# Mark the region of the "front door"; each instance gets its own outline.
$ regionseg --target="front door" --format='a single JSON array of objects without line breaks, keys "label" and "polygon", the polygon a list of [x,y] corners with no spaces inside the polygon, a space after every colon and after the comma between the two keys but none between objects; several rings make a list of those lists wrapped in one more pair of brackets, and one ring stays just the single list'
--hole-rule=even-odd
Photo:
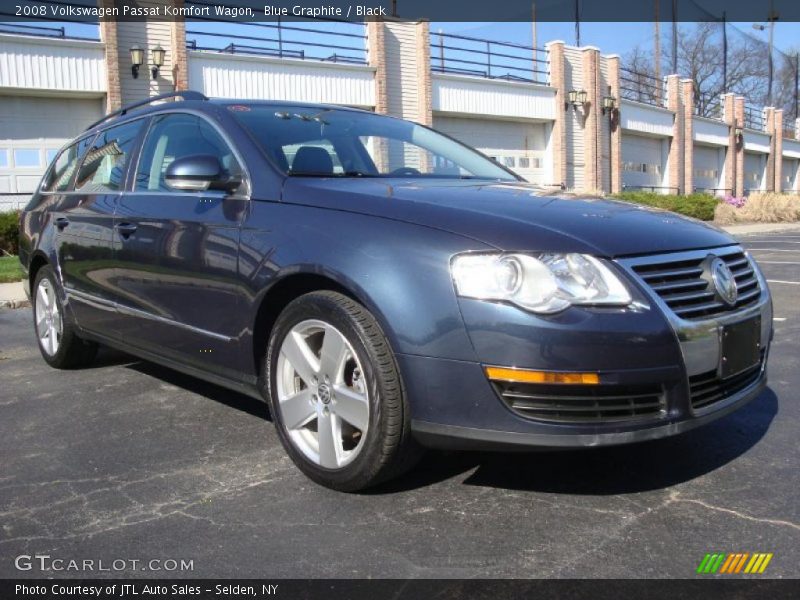
[{"label": "front door", "polygon": [[244,291],[238,280],[238,249],[240,225],[250,202],[243,196],[216,191],[196,192],[173,190],[165,182],[165,172],[171,161],[191,155],[213,155],[229,172],[240,171],[240,165],[232,149],[214,125],[198,114],[174,112],[153,118],[142,147],[132,191],[122,195],[114,218],[118,249],[115,258],[114,284],[123,336],[127,343],[225,375],[234,376],[238,364],[239,338],[245,326],[240,298]]}]

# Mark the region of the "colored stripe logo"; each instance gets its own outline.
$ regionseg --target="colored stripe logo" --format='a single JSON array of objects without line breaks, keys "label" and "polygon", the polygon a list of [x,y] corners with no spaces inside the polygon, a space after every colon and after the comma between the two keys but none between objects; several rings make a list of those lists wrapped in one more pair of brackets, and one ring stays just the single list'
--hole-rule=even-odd
[{"label": "colored stripe logo", "polygon": [[748,553],[707,553],[700,563],[696,571],[699,574],[759,574],[764,573],[773,556],[773,553]]}]

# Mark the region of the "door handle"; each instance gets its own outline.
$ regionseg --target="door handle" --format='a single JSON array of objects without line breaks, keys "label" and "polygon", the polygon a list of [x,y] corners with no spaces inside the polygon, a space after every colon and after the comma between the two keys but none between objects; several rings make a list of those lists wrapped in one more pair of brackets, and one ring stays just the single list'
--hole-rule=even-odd
[{"label": "door handle", "polygon": [[128,239],[137,229],[137,226],[138,225],[126,222],[115,224],[115,227],[120,234],[124,239]]},{"label": "door handle", "polygon": [[59,231],[63,231],[69,224],[69,220],[65,217],[60,217],[55,219],[55,224],[57,228]]}]

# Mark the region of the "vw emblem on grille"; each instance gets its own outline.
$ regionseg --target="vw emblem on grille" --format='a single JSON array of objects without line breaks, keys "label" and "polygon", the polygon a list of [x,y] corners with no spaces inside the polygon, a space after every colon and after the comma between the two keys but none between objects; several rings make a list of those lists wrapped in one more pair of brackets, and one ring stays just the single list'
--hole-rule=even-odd
[{"label": "vw emblem on grille", "polygon": [[712,280],[718,295],[722,300],[730,306],[735,305],[738,297],[738,292],[736,282],[733,274],[725,262],[718,257],[713,259],[710,268]]}]

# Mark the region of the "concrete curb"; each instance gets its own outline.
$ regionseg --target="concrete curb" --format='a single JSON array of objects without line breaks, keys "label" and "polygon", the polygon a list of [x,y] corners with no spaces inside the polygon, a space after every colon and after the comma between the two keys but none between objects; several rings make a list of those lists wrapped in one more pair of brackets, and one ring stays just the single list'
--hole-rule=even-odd
[{"label": "concrete curb", "polygon": [[27,300],[0,300],[0,308],[6,308],[13,309],[29,307],[31,306],[31,301]]},{"label": "concrete curb", "polygon": [[795,222],[791,223],[759,223],[732,225],[723,226],[718,225],[716,226],[733,235],[741,235],[761,233],[770,233],[788,231],[796,231],[800,232],[800,222]]}]

